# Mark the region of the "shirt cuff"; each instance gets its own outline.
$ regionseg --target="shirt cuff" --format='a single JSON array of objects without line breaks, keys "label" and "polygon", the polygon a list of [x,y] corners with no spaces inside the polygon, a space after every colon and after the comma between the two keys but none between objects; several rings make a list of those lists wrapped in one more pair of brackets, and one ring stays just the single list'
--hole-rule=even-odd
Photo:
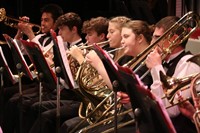
[{"label": "shirt cuff", "polygon": [[155,66],[155,67],[151,69],[151,73],[153,81],[158,81],[159,80],[160,82],[160,71],[161,71],[165,74],[166,74],[164,69],[162,65],[159,65]]}]

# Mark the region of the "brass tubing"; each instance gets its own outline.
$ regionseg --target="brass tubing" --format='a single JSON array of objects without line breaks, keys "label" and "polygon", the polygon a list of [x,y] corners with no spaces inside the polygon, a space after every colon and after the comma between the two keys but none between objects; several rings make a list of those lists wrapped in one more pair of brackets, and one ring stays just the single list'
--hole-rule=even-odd
[{"label": "brass tubing", "polygon": [[94,114],[96,110],[100,108],[104,103],[104,101],[105,103],[107,99],[112,95],[113,95],[113,92],[112,92],[98,104],[94,110],[91,111],[93,112],[91,112],[80,122],[70,131],[70,133],[74,133],[78,127],[84,123],[88,118]]},{"label": "brass tubing", "polygon": [[[33,27],[35,27],[39,29],[33,33],[35,34],[39,34],[41,30],[41,26],[39,25],[28,22],[21,20],[6,16],[6,12],[5,8],[0,8],[0,22],[3,21],[4,21],[4,24],[10,26],[12,28],[18,28],[18,26],[17,26],[19,22],[25,22],[29,24]],[[14,22],[9,22],[12,21]]]},{"label": "brass tubing", "polygon": [[[103,46],[109,43],[109,40],[101,42],[98,43],[94,43],[99,46]],[[89,45],[87,46],[81,46],[78,48],[83,49],[88,49],[93,47],[93,45]]]},{"label": "brass tubing", "polygon": [[[114,119],[114,116],[112,116],[99,122],[88,126],[78,131],[78,133],[86,132],[91,129],[104,123],[113,119]],[[133,111],[131,110],[133,109],[128,109],[130,110],[127,110],[121,113],[117,114],[118,117],[121,116],[125,115]]]}]

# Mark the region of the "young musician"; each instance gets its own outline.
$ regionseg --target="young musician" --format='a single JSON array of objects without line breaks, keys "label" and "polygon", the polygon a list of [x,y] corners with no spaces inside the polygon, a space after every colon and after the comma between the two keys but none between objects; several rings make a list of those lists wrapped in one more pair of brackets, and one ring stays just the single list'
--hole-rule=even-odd
[{"label": "young musician", "polygon": [[[131,20],[130,19],[126,17],[122,16],[116,16],[118,17],[111,18],[109,21],[108,28],[108,32],[107,37],[109,41],[109,44],[111,48],[119,48],[121,45],[121,33],[122,25],[127,22]],[[72,130],[75,126],[78,123],[75,121],[82,120],[79,118],[72,118],[74,119],[69,120],[64,123],[63,124],[61,127],[61,132],[68,132]],[[116,53],[114,53],[114,60],[117,61],[123,56],[123,51],[116,51]],[[126,61],[123,61],[123,59],[121,59],[121,62],[127,62],[127,58],[126,60],[125,58]],[[79,127],[79,128],[83,127],[85,124],[84,124]],[[86,124],[87,125],[88,125],[87,122],[85,122]]]},{"label": "young musician", "polygon": [[[86,34],[85,38],[88,46],[95,44],[93,43],[98,43],[107,41],[106,34],[107,36],[108,30],[108,19],[104,17],[95,17],[97,18],[92,18],[89,20],[84,21],[83,25],[82,32]],[[68,52],[69,54],[79,62],[79,64],[82,64],[85,59],[84,55],[85,50],[82,51],[79,47],[75,46],[72,46]],[[72,128],[82,120],[78,115],[77,117],[71,118],[73,119],[66,120],[63,124],[62,129],[61,127],[61,132],[68,132],[68,130],[63,128],[66,126],[69,127],[70,130]]]},{"label": "young musician", "polygon": [[[45,45],[49,45],[54,42],[52,42],[49,35],[47,35],[52,27],[53,28],[54,28],[56,19],[61,15],[63,14],[63,12],[62,8],[55,4],[49,4],[44,6],[41,10],[41,34],[35,35],[34,34],[32,30],[32,26],[29,24],[25,22],[20,22],[18,26],[19,28],[17,33],[14,39],[18,39],[22,38],[22,33],[28,36],[29,40],[37,43],[40,44],[42,49],[47,47],[49,47]],[[5,108],[3,121],[2,126],[3,131],[8,133],[12,133],[15,131],[19,131],[19,122],[18,118],[19,116],[18,107],[19,99],[19,95],[17,92],[19,91],[18,86],[14,86],[4,90],[9,91],[6,93],[4,93],[4,95],[8,94],[8,100],[11,96],[12,98],[6,104]],[[25,102],[24,101],[25,107],[29,106],[36,101],[38,101],[38,92],[39,85],[37,80],[32,81],[34,82],[33,84],[23,85],[22,87],[24,96],[26,92],[26,99],[24,97],[24,100],[28,100],[29,101]],[[28,129],[30,125],[27,124],[30,124],[25,122],[24,125],[24,130],[26,133],[26,128]],[[26,81],[22,81],[22,83],[24,82]],[[25,119],[25,115],[23,115],[24,117]],[[25,19],[27,19],[26,16]],[[15,110],[14,112],[12,111]]]},{"label": "young musician", "polygon": [[[139,20],[133,20],[126,23],[122,26],[121,36],[122,38],[121,42],[123,47],[124,47],[124,54],[135,57],[146,49],[150,43],[152,35],[153,29],[153,27],[149,26],[146,22]],[[105,70],[103,65],[101,61],[94,51],[92,51],[86,55],[86,58],[89,63],[97,69],[107,83],[107,84],[112,90],[112,85],[106,71]],[[126,104],[127,101],[129,101],[129,98],[127,94],[121,92],[117,95],[127,96],[126,98],[122,99],[121,103],[123,103],[126,108],[130,108],[130,105]],[[129,126],[118,130],[122,130],[121,132],[128,130],[131,130],[131,132],[134,132],[134,126],[132,125]],[[95,131],[102,131],[109,127],[103,126],[105,127],[101,127],[98,129],[93,130]],[[145,85],[147,85],[151,84],[151,78],[148,77],[146,81]],[[139,73],[144,71],[139,71],[137,74],[139,75],[144,73]]]},{"label": "young musician", "polygon": [[[91,20],[88,20],[84,21],[82,31],[82,33],[86,34],[85,39],[88,46],[93,45],[95,43],[103,42],[107,41],[106,34],[107,36],[108,23],[108,19],[104,17],[98,17],[96,18],[91,18]],[[67,53],[69,54],[78,61],[79,65],[80,63],[81,65],[84,60],[84,55],[87,49],[83,50],[82,50],[78,47],[75,45],[76,46],[72,46]],[[108,43],[107,44],[105,43],[104,45],[107,45]]]},{"label": "young musician", "polygon": [[[164,60],[169,65],[166,65],[162,64],[162,61],[161,56],[163,51],[159,48],[154,49],[147,57],[146,62],[147,67],[150,69],[151,74],[153,78],[153,83],[151,86],[151,90],[154,95],[161,98],[166,95],[165,94],[165,88],[163,88],[159,72],[161,71],[168,76],[173,77],[175,78],[188,76],[188,75],[200,72],[200,67],[194,63],[186,61],[193,55],[189,52],[185,52],[185,47],[187,42],[187,38],[183,43],[178,45]],[[167,110],[167,111],[178,133],[187,132],[196,132],[195,128],[192,122],[182,114],[180,109],[179,106],[174,106],[168,109]],[[153,37],[152,42],[153,42],[159,37],[163,35],[165,31],[166,31],[175,23],[179,20],[179,18],[174,16],[169,16],[160,20],[155,26],[155,30],[153,34]],[[184,98],[191,97],[191,94],[189,89],[186,90],[181,92],[181,94]],[[171,105],[168,100],[167,98],[163,99],[163,103],[166,107]],[[161,44],[159,44],[161,48],[166,48],[170,46],[169,42],[165,42],[162,47]],[[182,33],[184,28],[187,28],[185,27],[180,27],[181,31],[174,31],[176,32],[175,36],[179,36],[179,32]],[[177,100],[177,94],[174,99]]]},{"label": "young musician", "polygon": [[[62,38],[63,39],[66,50],[67,51],[69,46],[70,47],[77,45],[83,45],[81,35],[82,21],[79,15],[73,12],[68,12],[58,18],[56,22],[56,27],[59,29],[58,33]],[[30,130],[29,133],[47,133],[45,132],[52,133],[50,132],[55,133],[56,131],[56,106],[57,106],[55,98],[52,97],[51,99],[42,102],[42,106],[41,110],[42,110],[41,116],[38,116]],[[80,104],[79,99],[74,91],[72,89],[74,88],[69,88],[64,87],[66,88],[61,89],[61,99],[60,118],[60,122],[61,124],[64,120],[69,119],[78,115],[78,109]],[[35,113],[33,114],[38,114],[38,108],[40,107],[40,103],[36,102],[31,106],[31,110]],[[56,97],[56,94],[52,95],[52,96]]]}]

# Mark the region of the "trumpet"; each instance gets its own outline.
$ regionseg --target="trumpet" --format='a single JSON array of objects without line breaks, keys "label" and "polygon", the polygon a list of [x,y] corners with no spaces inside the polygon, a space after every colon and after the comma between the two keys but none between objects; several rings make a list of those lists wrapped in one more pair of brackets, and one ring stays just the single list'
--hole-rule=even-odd
[{"label": "trumpet", "polygon": [[[0,22],[4,21],[4,24],[11,27],[12,28],[16,28],[17,30],[18,26],[18,22],[26,22],[24,21],[10,17],[6,16],[6,12],[5,8],[0,8]],[[35,33],[33,34],[39,34],[41,32],[41,28],[40,25],[35,24],[27,22],[27,23],[31,25],[33,29],[37,30],[33,32]]]}]

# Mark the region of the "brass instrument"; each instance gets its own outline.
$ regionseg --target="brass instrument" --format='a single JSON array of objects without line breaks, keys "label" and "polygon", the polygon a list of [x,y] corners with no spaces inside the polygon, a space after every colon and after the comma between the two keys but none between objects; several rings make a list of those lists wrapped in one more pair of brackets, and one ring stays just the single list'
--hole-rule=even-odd
[{"label": "brass instrument", "polygon": [[[45,48],[45,51],[43,53],[44,56],[46,57],[46,56],[53,47],[53,43],[51,44],[50,45],[46,50]],[[31,69],[35,66],[32,64],[31,64],[27,67],[30,69]],[[52,64],[51,63],[50,68],[53,68],[54,66],[54,64]],[[53,53],[52,52],[52,54],[53,54]]]},{"label": "brass instrument", "polygon": [[[188,86],[194,78],[198,75],[200,74],[198,73],[192,74],[182,78],[173,78],[172,76],[172,78],[165,75],[161,72],[160,74],[161,82],[162,82],[165,89],[167,89],[165,93],[165,96],[162,98],[167,98],[169,102],[173,105],[177,105],[178,104],[174,103],[174,99],[177,92],[181,90],[182,91],[183,91],[189,88]],[[167,108],[169,108],[168,106]]]},{"label": "brass instrument", "polygon": [[[81,118],[85,118],[98,104],[112,92],[107,86],[101,78],[98,73],[91,65],[86,62],[85,62],[83,63],[82,63],[80,68],[79,69],[76,80],[79,85],[80,91],[89,99],[90,103],[89,102],[85,111],[87,112],[84,115],[80,114],[79,114]],[[91,116],[87,121],[91,124],[95,122],[101,115],[102,113],[97,113],[97,112],[93,115],[96,115],[95,117],[93,116],[93,117]],[[110,98],[109,98],[106,104],[104,102],[104,105],[100,107],[99,111],[100,110],[103,112],[104,112],[106,107],[107,109],[111,103],[109,102]],[[80,110],[82,110],[81,107]],[[100,116],[97,116],[98,114]],[[82,112],[84,111],[79,111]]]},{"label": "brass instrument", "polygon": [[[132,70],[133,68],[135,73],[144,66],[145,66],[145,60],[147,56],[151,51],[157,47],[159,43],[169,42],[170,46],[167,48],[162,48],[162,59],[163,59],[169,54],[177,47],[183,42],[188,39],[191,34],[199,27],[199,16],[191,11],[190,11],[181,18],[173,25],[160,37],[153,43],[148,46],[144,51],[139,54],[134,58],[126,64],[123,66],[129,66]],[[189,32],[187,26],[192,24],[194,24],[194,26]],[[179,35],[175,38],[174,38],[177,33],[177,31],[179,31],[182,30],[182,32],[177,34]],[[141,79],[146,75],[149,71],[142,76],[141,75]],[[174,40],[172,42],[172,36]],[[136,67],[137,65],[138,67]],[[139,66],[138,65],[139,63]]]},{"label": "brass instrument", "polygon": [[[108,41],[105,41],[97,43],[95,44],[102,47],[108,45],[110,40],[106,40]],[[86,46],[86,43],[85,45],[78,47],[81,49],[90,49],[94,46],[92,45],[90,45]]]},{"label": "brass instrument", "polygon": [[[74,80],[77,76],[76,77],[78,69],[80,66],[77,60],[73,58],[69,53],[67,56],[69,61],[69,65],[73,76],[74,78]],[[94,46],[92,45],[85,46],[89,43],[87,42],[82,45],[78,46],[78,48],[80,48],[82,50],[88,50],[92,48]],[[105,41],[97,43],[96,44],[103,47],[104,46],[108,44],[109,44],[109,40],[108,40],[106,41]]]},{"label": "brass instrument", "polygon": [[[75,131],[83,122],[87,122],[91,125],[105,119],[110,117],[113,116],[114,112],[113,110],[114,104],[113,105],[114,99],[114,94],[112,90],[107,86],[101,77],[98,73],[96,69],[94,69],[91,65],[86,62],[83,62],[79,68],[79,69],[76,76],[76,81],[79,85],[79,90],[83,95],[85,97],[89,100],[88,101],[81,105],[79,109],[79,116],[83,119],[71,132],[71,133]],[[123,49],[125,47],[121,47],[107,52],[111,53],[115,51]],[[118,106],[118,112],[120,112],[122,107],[120,103]],[[110,41],[107,41],[102,43],[98,43],[96,44],[100,46]],[[87,49],[91,47],[92,45],[88,46],[83,47]],[[107,123],[112,122],[111,118]]]},{"label": "brass instrument", "polygon": [[198,93],[197,92],[196,85],[198,81],[199,83],[200,79],[200,74],[198,74],[192,81],[191,83],[190,90],[192,94],[192,98],[194,103],[195,111],[195,113],[193,115],[193,119],[198,133],[200,132],[200,103],[199,105],[200,101],[200,97]]},{"label": "brass instrument", "polygon": [[[81,133],[86,132],[91,129],[95,127],[99,126],[106,123],[106,122],[110,121],[114,119],[114,116],[111,116],[107,118],[102,120],[103,121],[101,121],[97,123],[95,123],[82,129],[77,132]],[[134,110],[130,109],[125,111],[124,111],[117,114],[118,117],[120,117],[127,114],[132,112]],[[135,123],[135,119],[133,119],[131,120],[126,123],[125,123],[118,125],[118,128],[125,126],[132,123]],[[103,132],[104,133],[114,132],[113,131],[112,127],[111,129],[109,129]]]},{"label": "brass instrument", "polygon": [[[165,108],[169,108],[175,105],[180,104],[178,101],[178,103],[174,103],[173,101],[177,92],[180,90],[183,91],[189,88],[189,85],[194,78],[199,75],[199,73],[195,73],[182,78],[175,78],[164,75],[161,71],[160,73],[160,77],[162,84],[163,82],[163,86],[165,89],[165,96],[162,98],[167,98],[172,105],[168,107]],[[198,65],[199,67],[200,65],[200,54],[197,54],[193,56],[186,61],[188,62],[192,62]],[[189,99],[188,97],[187,99],[183,100],[183,102]]]},{"label": "brass instrument", "polygon": [[[18,26],[17,24],[20,22],[22,22],[22,20],[17,19],[10,17],[6,16],[6,12],[5,8],[0,8],[0,22],[4,21],[4,24],[11,27],[12,28],[16,28],[17,30]],[[41,30],[41,29],[40,25],[35,24],[27,22],[29,24],[33,27],[33,29],[37,30],[33,33],[35,34],[39,34]]]},{"label": "brass instrument", "polygon": [[[170,45],[168,48],[162,49],[163,53],[162,54],[162,59],[163,59],[169,54],[177,47],[183,42],[188,39],[189,36],[196,30],[199,25],[199,16],[196,14],[192,12],[189,12],[186,14],[173,25],[160,37],[153,43],[148,46],[144,51],[139,54],[134,58],[123,66],[125,67],[129,67],[130,69],[134,69],[134,71],[135,73],[145,65],[145,60],[147,56],[151,51],[157,47],[159,43],[168,41]],[[188,27],[188,25],[192,23],[196,26],[189,31],[188,30],[186,27]],[[174,38],[177,33],[178,30],[179,32],[181,28],[182,29],[184,30],[173,40],[175,41],[172,41],[172,37]],[[84,130],[90,129],[90,126],[85,129]],[[144,77],[143,75],[141,78],[141,80],[143,76]],[[139,66],[139,67],[136,66],[140,65]],[[145,72],[144,76],[146,74]],[[95,121],[94,125],[96,123]],[[92,127],[94,126],[92,125],[91,125]]]},{"label": "brass instrument", "polygon": [[0,45],[3,45],[8,43],[5,41],[1,41],[0,39]]}]

